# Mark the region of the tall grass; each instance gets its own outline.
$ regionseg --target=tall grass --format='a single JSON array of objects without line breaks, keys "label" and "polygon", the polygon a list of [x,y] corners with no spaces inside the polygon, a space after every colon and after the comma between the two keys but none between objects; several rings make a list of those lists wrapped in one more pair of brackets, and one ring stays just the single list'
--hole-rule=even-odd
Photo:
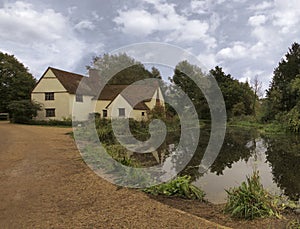
[{"label": "tall grass", "polygon": [[144,189],[143,191],[154,195],[159,195],[174,196],[186,198],[191,199],[195,199],[203,201],[204,199],[205,194],[202,190],[195,186],[191,184],[191,177],[186,175],[184,176],[178,177],[166,183],[161,184]]},{"label": "tall grass", "polygon": [[239,218],[250,219],[273,216],[280,217],[279,210],[276,203],[276,198],[264,189],[260,181],[260,177],[257,171],[253,173],[253,175],[247,178],[246,182],[243,182],[239,187],[233,188],[226,190],[228,196],[228,200],[225,207],[225,212],[231,214],[231,216]]}]

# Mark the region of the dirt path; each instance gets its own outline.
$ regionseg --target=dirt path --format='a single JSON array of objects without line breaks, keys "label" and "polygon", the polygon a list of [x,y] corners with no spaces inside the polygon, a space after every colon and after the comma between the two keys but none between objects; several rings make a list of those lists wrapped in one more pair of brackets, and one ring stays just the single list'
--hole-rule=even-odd
[{"label": "dirt path", "polygon": [[66,133],[72,129],[34,126],[16,125],[0,122],[0,228],[19,228],[23,227],[38,228],[121,228],[222,228],[217,225],[192,215],[180,211],[151,199],[146,195],[140,192],[124,188],[120,189],[95,175],[82,161],[74,143]]}]

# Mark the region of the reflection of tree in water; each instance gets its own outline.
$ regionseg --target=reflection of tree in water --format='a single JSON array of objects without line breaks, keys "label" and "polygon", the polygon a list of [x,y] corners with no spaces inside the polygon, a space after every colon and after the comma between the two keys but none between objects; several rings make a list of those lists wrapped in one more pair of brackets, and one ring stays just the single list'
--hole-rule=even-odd
[{"label": "reflection of tree in water", "polygon": [[[255,140],[257,136],[256,132],[250,131],[241,130],[233,128],[227,129],[224,141],[222,148],[215,161],[211,167],[209,171],[218,175],[222,175],[225,168],[231,168],[232,164],[242,159],[247,162],[248,160],[253,154],[255,152],[256,144]],[[200,142],[198,146],[197,151],[185,170],[181,172],[181,175],[187,174],[191,175],[193,180],[197,179],[203,175],[199,171],[199,167],[207,146],[209,140],[209,136],[210,132],[207,130],[201,130]],[[249,142],[251,143],[249,146]]]},{"label": "reflection of tree in water", "polygon": [[[253,131],[248,131],[237,129],[231,128],[227,130],[222,148],[217,158],[211,167],[210,171],[219,175],[223,175],[223,170],[226,168],[231,168],[233,163],[243,160],[248,161],[251,156],[255,153],[257,133]],[[249,146],[249,142],[251,143]]]},{"label": "reflection of tree in water", "polygon": [[274,180],[283,191],[285,195],[289,197],[293,200],[299,200],[300,196],[300,144],[300,140],[299,136],[281,136],[283,137],[271,138],[266,138],[267,146],[266,156],[272,167],[272,173],[274,177]]},{"label": "reflection of tree in water", "polygon": [[[291,136],[277,137],[271,136],[273,137],[263,137],[263,141],[266,145],[267,151],[265,152],[267,160],[270,164],[275,183],[285,192],[283,193],[292,199],[297,200],[300,198],[300,136]],[[231,168],[233,164],[241,160],[247,162],[252,157],[256,160],[258,156],[257,151],[259,146],[257,140],[262,141],[258,136],[258,134],[254,129],[253,131],[236,128],[227,128],[223,146],[217,158],[211,167],[209,172],[219,175],[223,174],[224,169]],[[199,172],[199,167],[207,146],[209,139],[210,131],[206,129],[201,129],[201,133],[198,146],[196,152],[191,160],[183,171],[178,175],[191,175],[194,182],[204,174]],[[173,164],[180,163],[181,159],[176,157],[173,161]],[[167,140],[167,145],[175,141],[171,138]],[[172,135],[177,139],[179,136]]]}]

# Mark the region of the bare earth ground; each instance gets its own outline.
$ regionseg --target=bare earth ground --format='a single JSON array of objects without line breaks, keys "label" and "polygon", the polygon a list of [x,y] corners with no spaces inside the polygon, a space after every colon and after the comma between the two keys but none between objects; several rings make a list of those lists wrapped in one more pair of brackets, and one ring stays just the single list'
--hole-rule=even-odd
[{"label": "bare earth ground", "polygon": [[[117,187],[100,178],[89,169],[82,160],[73,141],[67,134],[72,129],[34,126],[14,125],[4,122],[0,122],[0,228],[7,228],[104,228],[224,228],[220,224],[236,228],[285,228],[289,219],[299,217],[290,213],[285,220],[270,219],[250,221],[235,221],[224,215],[220,206],[193,201],[149,196],[141,192],[135,190]],[[209,222],[203,218],[216,222]]]},{"label": "bare earth ground", "polygon": [[145,194],[135,190],[129,190],[125,188],[120,189],[97,176],[85,165],[80,156],[72,139],[66,133],[72,129],[34,126],[16,125],[0,122],[0,228],[77,228],[81,227],[90,228],[222,228],[213,223],[163,204],[150,198]]}]

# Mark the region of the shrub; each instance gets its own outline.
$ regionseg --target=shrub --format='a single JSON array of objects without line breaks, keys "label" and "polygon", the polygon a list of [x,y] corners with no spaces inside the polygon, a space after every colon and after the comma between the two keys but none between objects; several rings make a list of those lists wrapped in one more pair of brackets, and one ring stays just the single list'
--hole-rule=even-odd
[{"label": "shrub", "polygon": [[32,119],[33,116],[34,118],[37,114],[37,111],[41,109],[41,105],[36,103],[29,100],[23,100],[19,101],[13,101],[8,105],[8,109],[10,114],[11,120],[11,122],[16,123],[20,123],[25,124],[29,123]]},{"label": "shrub", "polygon": [[242,183],[239,187],[230,189],[226,191],[228,195],[228,200],[225,207],[225,212],[230,214],[234,217],[248,219],[253,219],[258,217],[275,216],[280,217],[278,209],[275,202],[276,202],[275,198],[264,189],[260,181],[259,173],[255,171],[251,177],[247,177],[247,181]]},{"label": "shrub", "polygon": [[184,176],[178,177],[166,183],[160,184],[149,188],[143,189],[144,192],[149,193],[155,195],[159,195],[174,196],[186,198],[191,199],[197,199],[203,201],[204,199],[205,193],[197,187],[191,184],[191,177],[186,175]]},{"label": "shrub", "polygon": [[233,116],[239,116],[244,115],[246,114],[246,110],[245,106],[243,102],[238,102],[240,103],[235,104],[232,109],[232,112]]},{"label": "shrub", "polygon": [[72,120],[67,120],[67,119],[65,120],[29,120],[26,124],[32,125],[36,125],[53,126],[62,126],[71,127],[72,125]]},{"label": "shrub", "polygon": [[117,161],[126,166],[134,167],[138,167],[138,166],[137,162],[132,159],[127,155],[127,151],[126,148],[121,145],[117,144],[118,145],[105,145],[104,147],[110,155],[111,156]]},{"label": "shrub", "polygon": [[292,132],[296,132],[299,133],[300,131],[300,104],[297,104],[294,108],[290,110],[290,111],[285,117],[285,124],[288,129]]}]

